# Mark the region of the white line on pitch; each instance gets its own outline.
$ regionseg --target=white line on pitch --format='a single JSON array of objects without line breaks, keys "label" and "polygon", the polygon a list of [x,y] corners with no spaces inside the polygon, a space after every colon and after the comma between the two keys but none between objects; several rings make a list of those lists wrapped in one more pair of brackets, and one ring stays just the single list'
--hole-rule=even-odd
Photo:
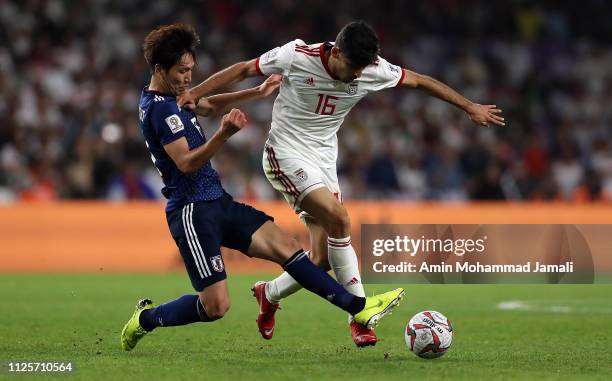
[{"label": "white line on pitch", "polygon": [[497,304],[496,308],[500,310],[513,311],[536,312],[561,313],[595,313],[612,314],[612,308],[582,307],[562,305],[539,305],[532,302],[524,301],[505,301]]}]

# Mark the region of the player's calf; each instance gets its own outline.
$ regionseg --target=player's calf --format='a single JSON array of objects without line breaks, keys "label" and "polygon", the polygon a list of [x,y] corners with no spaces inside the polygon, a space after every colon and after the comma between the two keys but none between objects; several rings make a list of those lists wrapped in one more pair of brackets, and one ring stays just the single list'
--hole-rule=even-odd
[{"label": "player's calf", "polygon": [[311,251],[307,253],[310,259],[313,263],[314,264],[325,271],[329,271],[331,270],[331,266],[330,266],[327,254],[327,249],[324,253]]}]

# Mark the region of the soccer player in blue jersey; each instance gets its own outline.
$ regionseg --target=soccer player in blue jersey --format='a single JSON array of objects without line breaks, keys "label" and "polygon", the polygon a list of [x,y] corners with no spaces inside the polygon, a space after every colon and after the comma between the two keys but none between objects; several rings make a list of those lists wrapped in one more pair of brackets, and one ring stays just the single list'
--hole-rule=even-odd
[{"label": "soccer player in blue jersey", "polygon": [[[405,293],[401,288],[371,297],[358,297],[348,292],[324,271],[313,264],[295,240],[282,231],[268,215],[247,205],[235,201],[224,191],[217,173],[211,166],[210,159],[231,136],[241,130],[247,123],[244,113],[234,108],[223,116],[220,129],[207,141],[197,120],[196,113],[203,116],[219,115],[238,103],[267,96],[278,88],[281,78],[273,75],[258,87],[233,93],[200,98],[194,110],[178,108],[176,97],[185,91],[190,83],[199,38],[190,25],[174,24],[154,29],[144,40],[144,56],[152,72],[151,82],[142,92],[139,108],[140,126],[153,161],[161,175],[165,186],[161,191],[167,199],[166,216],[170,231],[180,251],[193,287],[198,294],[188,294],[155,307],[149,299],[139,300],[135,311],[122,330],[121,345],[124,350],[132,350],[141,338],[155,328],[184,325],[197,322],[210,322],[221,318],[228,311],[230,304],[221,246],[238,250],[249,256],[270,260],[282,265],[283,269],[305,288],[353,315],[362,325],[373,326],[396,306]],[[215,83],[215,79],[207,84],[211,93],[223,80]]]}]

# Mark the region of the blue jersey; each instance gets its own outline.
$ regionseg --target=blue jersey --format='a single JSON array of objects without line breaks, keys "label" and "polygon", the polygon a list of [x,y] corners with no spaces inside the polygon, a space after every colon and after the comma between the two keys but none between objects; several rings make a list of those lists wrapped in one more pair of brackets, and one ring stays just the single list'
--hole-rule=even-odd
[{"label": "blue jersey", "polygon": [[166,211],[170,211],[190,203],[200,201],[214,200],[220,198],[224,192],[217,173],[208,162],[194,173],[186,174],[180,171],[172,159],[165,150],[164,146],[180,138],[186,137],[190,151],[206,143],[206,139],[193,111],[179,108],[176,103],[176,97],[161,94],[145,88],[141,95],[139,107],[139,123],[152,159],[162,177],[164,185],[162,193],[168,200]]}]

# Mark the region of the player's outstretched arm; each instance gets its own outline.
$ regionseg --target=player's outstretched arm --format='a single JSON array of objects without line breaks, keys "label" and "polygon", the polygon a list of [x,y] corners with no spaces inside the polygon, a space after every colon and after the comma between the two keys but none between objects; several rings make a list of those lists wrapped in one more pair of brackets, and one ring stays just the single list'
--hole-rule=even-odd
[{"label": "player's outstretched arm", "polygon": [[473,122],[479,125],[487,126],[491,123],[503,126],[505,125],[504,118],[499,115],[503,111],[495,105],[484,105],[472,102],[445,84],[431,77],[408,70],[404,69],[404,76],[401,85],[413,88],[423,88],[431,95],[454,105],[464,110]]},{"label": "player's outstretched arm", "polygon": [[253,60],[240,62],[230,66],[212,75],[202,82],[193,88],[181,94],[177,98],[177,103],[179,107],[185,107],[190,109],[194,109],[202,97],[229,85],[244,80],[245,78],[259,75],[256,64],[256,59],[251,59]]},{"label": "player's outstretched arm", "polygon": [[197,106],[194,111],[199,115],[213,117],[222,114],[232,107],[236,107],[246,102],[266,97],[275,92],[280,86],[282,79],[282,75],[274,74],[267,78],[263,83],[256,87],[236,92],[216,95],[200,99]]},{"label": "player's outstretched arm", "polygon": [[185,137],[180,138],[171,143],[164,145],[164,148],[181,172],[189,174],[196,171],[209,161],[212,157],[229,138],[246,126],[247,121],[244,113],[237,109],[233,109],[222,118],[221,126],[211,138],[204,144],[195,149],[190,150],[187,141]]}]

